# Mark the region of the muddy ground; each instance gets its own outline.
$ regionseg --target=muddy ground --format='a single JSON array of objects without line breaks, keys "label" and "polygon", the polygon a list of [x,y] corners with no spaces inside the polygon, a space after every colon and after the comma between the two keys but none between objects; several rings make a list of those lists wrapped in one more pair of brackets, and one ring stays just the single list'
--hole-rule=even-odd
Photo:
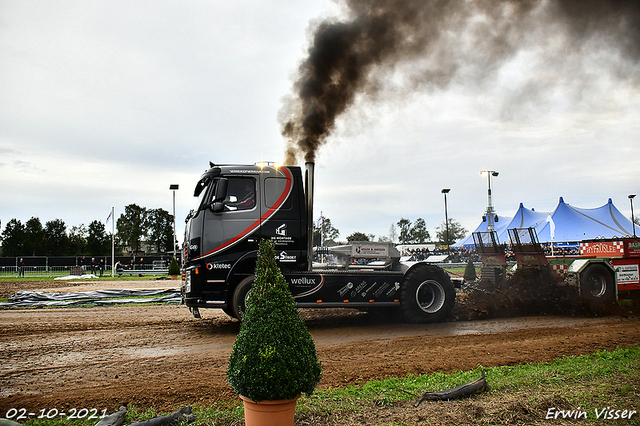
[{"label": "muddy ground", "polygon": [[[218,310],[203,310],[203,319],[194,319],[183,306],[169,305],[134,306],[0,310],[0,418],[11,408],[24,408],[31,412],[54,408],[94,408],[111,412],[128,403],[170,411],[185,405],[209,406],[238,399],[225,380],[226,364],[240,324]],[[636,313],[618,312],[602,317],[590,315],[554,315],[466,320],[462,318],[441,324],[413,325],[390,322],[367,313],[349,310],[307,310],[302,313],[315,340],[324,373],[318,389],[362,383],[374,379],[434,372],[472,369],[479,364],[486,366],[512,365],[549,360],[560,356],[591,353],[600,349],[612,350],[618,347],[632,347],[640,344],[640,318]],[[93,283],[62,284],[47,282],[48,287],[58,286],[76,290],[91,288]],[[118,282],[119,287],[158,287],[157,282]],[[18,287],[42,288],[43,283],[22,283]]]}]

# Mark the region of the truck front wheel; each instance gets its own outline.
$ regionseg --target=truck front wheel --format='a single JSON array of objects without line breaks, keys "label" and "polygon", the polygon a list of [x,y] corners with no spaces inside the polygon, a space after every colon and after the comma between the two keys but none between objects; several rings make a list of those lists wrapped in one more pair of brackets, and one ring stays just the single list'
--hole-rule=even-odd
[{"label": "truck front wheel", "polygon": [[248,299],[250,290],[254,282],[254,276],[249,276],[241,281],[236,287],[234,291],[233,297],[231,301],[231,311],[236,319],[241,320],[244,315],[246,300]]},{"label": "truck front wheel", "polygon": [[612,273],[604,265],[595,264],[587,267],[580,275],[580,290],[582,299],[593,309],[600,309],[606,304],[615,301],[615,291]]},{"label": "truck front wheel", "polygon": [[405,274],[400,295],[402,315],[405,321],[411,323],[423,323],[444,321],[453,309],[455,301],[455,290],[447,273],[436,265],[418,264],[413,267]]}]

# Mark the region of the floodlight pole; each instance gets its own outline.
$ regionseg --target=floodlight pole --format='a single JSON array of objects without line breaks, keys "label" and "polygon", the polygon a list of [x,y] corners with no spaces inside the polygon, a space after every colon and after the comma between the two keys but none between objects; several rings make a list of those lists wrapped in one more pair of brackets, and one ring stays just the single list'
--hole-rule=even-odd
[{"label": "floodlight pole", "polygon": [[631,209],[631,215],[633,230],[633,236],[636,237],[635,222],[633,206],[633,198],[635,198],[636,194],[632,194],[628,196],[628,197],[630,201]]},{"label": "floodlight pole", "polygon": [[495,230],[494,223],[494,212],[492,204],[491,180],[491,176],[497,177],[500,173],[496,171],[492,171],[484,170],[481,171],[481,175],[487,175],[488,179],[488,205],[486,214],[488,223],[487,231],[491,232]]},{"label": "floodlight pole", "polygon": [[111,274],[113,279],[115,273],[114,268],[115,270],[115,242],[114,238],[115,234],[115,224],[114,207],[112,207],[111,217],[112,223],[111,247]]},{"label": "floodlight pole", "polygon": [[175,191],[179,189],[179,185],[177,184],[171,184],[169,189],[173,191],[173,232],[172,245],[173,245],[172,250],[174,259],[176,257],[176,253],[175,249],[176,245],[176,226],[175,205]]},{"label": "floodlight pole", "polygon": [[449,254],[449,229],[448,222],[447,201],[447,195],[450,191],[450,188],[446,188],[441,190],[441,191],[444,195],[445,218],[446,234],[446,238],[445,243],[447,247],[447,254]]}]

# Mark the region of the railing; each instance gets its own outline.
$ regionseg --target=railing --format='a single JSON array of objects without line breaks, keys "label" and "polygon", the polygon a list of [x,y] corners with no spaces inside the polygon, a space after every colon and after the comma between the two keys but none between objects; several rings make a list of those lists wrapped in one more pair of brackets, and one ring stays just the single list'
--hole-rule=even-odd
[{"label": "railing", "polygon": [[[46,277],[70,275],[70,271],[71,267],[67,266],[23,266],[24,277]],[[160,275],[168,273],[168,268],[160,268],[151,264],[136,265],[140,269],[123,269],[123,275],[137,275],[141,274],[145,275],[152,274]],[[16,266],[0,266],[0,277],[19,276],[19,268]],[[111,275],[111,265],[107,265],[103,272],[102,276]],[[88,274],[92,273],[90,266],[84,266],[84,273]],[[94,275],[100,276],[100,270],[96,268]]]}]

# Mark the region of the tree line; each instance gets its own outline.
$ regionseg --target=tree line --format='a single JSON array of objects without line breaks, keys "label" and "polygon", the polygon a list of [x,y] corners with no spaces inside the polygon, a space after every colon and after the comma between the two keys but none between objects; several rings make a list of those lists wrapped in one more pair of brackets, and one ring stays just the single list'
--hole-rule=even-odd
[{"label": "tree line", "polygon": [[[30,256],[66,256],[73,255],[106,256],[111,254],[111,235],[107,232],[106,224],[98,220],[93,220],[88,226],[82,224],[68,228],[65,222],[60,219],[49,220],[43,225],[39,218],[33,217],[24,223],[14,218],[8,221],[0,235],[2,255],[7,257]],[[116,222],[115,244],[116,254],[121,255],[125,252],[140,252],[144,249],[159,253],[173,251],[173,215],[163,209],[149,209],[133,204],[125,206],[125,212],[120,215]]]},{"label": "tree line", "polygon": [[[433,241],[430,233],[427,229],[425,220],[422,218],[418,218],[413,222],[407,218],[402,218],[396,223],[391,225],[388,235],[379,236],[377,241],[404,244],[410,244],[437,243],[448,246],[465,237],[468,232],[461,224],[454,219],[448,218],[448,233],[447,230],[447,223],[443,222],[440,226],[436,227],[435,241]],[[335,241],[339,238],[340,234],[339,230],[333,226],[330,219],[326,217],[321,217],[318,222],[313,225],[313,245],[318,246],[323,242],[329,240]],[[373,234],[368,234],[361,232],[355,232],[345,238],[348,241],[374,241],[377,237]]]}]

